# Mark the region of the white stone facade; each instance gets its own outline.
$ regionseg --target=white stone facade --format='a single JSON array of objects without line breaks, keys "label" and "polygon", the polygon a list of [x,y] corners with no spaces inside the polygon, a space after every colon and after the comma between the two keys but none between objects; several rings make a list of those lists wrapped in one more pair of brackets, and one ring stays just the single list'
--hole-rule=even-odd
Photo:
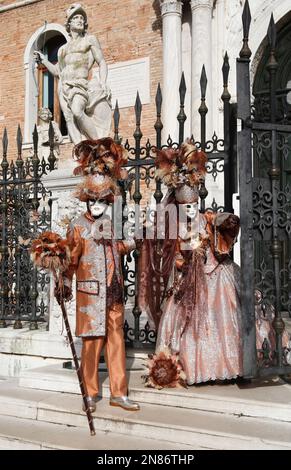
[{"label": "white stone facade", "polygon": [[[193,134],[198,141],[200,133],[199,116],[197,110],[200,104],[200,77],[202,65],[205,65],[208,78],[207,93],[207,105],[209,109],[207,120],[207,133],[210,138],[214,130],[222,137],[223,130],[221,93],[223,89],[223,83],[221,70],[225,53],[228,53],[230,65],[229,86],[232,102],[236,102],[236,60],[241,49],[243,33],[242,28],[242,14],[245,0],[160,0],[163,23],[164,62],[163,95],[168,96],[177,85],[176,73],[185,71],[187,90],[187,97],[185,110],[188,118],[186,122],[187,134]],[[290,13],[291,7],[289,0],[249,0],[252,19],[249,44],[252,51],[251,66],[253,79],[263,51],[261,46],[266,34],[272,12],[276,23]],[[172,136],[177,137],[177,129],[174,125],[169,129],[169,122],[173,122],[178,113],[177,96],[169,102],[164,101],[164,108],[163,112],[166,117],[164,132],[164,140],[171,131]],[[176,70],[175,75],[171,74],[171,80],[165,75],[165,71],[172,70],[174,60],[176,60]]]},{"label": "white stone facade", "polygon": [[[223,103],[221,98],[223,87],[222,66],[225,53],[229,56],[230,71],[229,76],[229,91],[231,95],[231,102],[236,102],[236,61],[242,46],[243,33],[242,22],[242,16],[245,0],[160,0],[163,23],[164,66],[163,89],[163,96],[172,99],[163,101],[164,132],[163,137],[164,143],[170,133],[174,140],[178,140],[178,128],[176,124],[176,119],[179,109],[178,85],[180,81],[178,74],[184,70],[186,81],[187,91],[185,105],[185,111],[187,118],[185,125],[185,137],[193,135],[196,140],[200,140],[200,117],[198,110],[200,103],[200,77],[203,64],[205,65],[208,81],[207,85],[206,100],[208,111],[206,122],[206,138],[211,139],[214,132],[223,139]],[[257,67],[264,51],[263,42],[266,37],[269,21],[273,12],[275,22],[291,20],[291,3],[287,0],[249,0],[249,4],[252,18],[249,37],[249,45],[252,52],[251,63],[251,78],[253,83]],[[209,177],[206,185],[209,193],[207,202],[211,203],[214,197],[218,205],[223,205],[223,175],[219,173],[216,181]],[[176,60],[176,72],[169,77],[164,75],[173,69],[173,60]],[[235,212],[239,213],[239,204],[235,194],[234,199]],[[235,260],[239,263],[239,245],[235,249]],[[168,52],[173,45],[172,51]]]}]

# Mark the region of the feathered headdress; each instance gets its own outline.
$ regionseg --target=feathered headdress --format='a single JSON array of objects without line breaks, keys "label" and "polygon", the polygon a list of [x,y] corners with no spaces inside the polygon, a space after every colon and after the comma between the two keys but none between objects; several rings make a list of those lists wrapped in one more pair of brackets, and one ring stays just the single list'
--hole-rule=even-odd
[{"label": "feathered headdress", "polygon": [[114,197],[120,194],[119,188],[116,183],[112,178],[107,175],[97,173],[92,175],[86,176],[82,182],[78,186],[74,194],[76,198],[83,202],[87,202],[89,200],[106,200],[110,203],[114,202]]},{"label": "feathered headdress", "polygon": [[179,175],[179,170],[178,172],[179,164],[179,150],[170,148],[168,149],[156,150],[156,157],[155,161],[156,169],[156,176],[160,178],[164,183],[165,185],[174,187],[178,187]]},{"label": "feathered headdress", "polygon": [[96,200],[104,199],[111,203],[116,195],[120,194],[117,184],[117,180],[122,179],[122,172],[121,168],[127,161],[127,151],[120,145],[115,143],[112,138],[109,137],[96,140],[86,140],[81,142],[75,146],[74,151],[77,160],[79,164],[74,171],[74,175],[84,175],[84,180],[77,188],[75,195],[80,201],[85,202],[91,199]]},{"label": "feathered headdress", "polygon": [[79,165],[75,168],[74,173],[76,175],[82,175],[84,176],[97,173],[107,175],[115,179],[120,179],[121,166],[127,162],[127,152],[124,147],[114,142],[112,138],[109,137],[96,140],[84,140],[74,147],[74,153]]},{"label": "feathered headdress", "polygon": [[169,188],[174,189],[178,188],[186,184],[191,187],[198,186],[205,177],[206,170],[205,165],[207,161],[206,154],[200,150],[188,140],[178,149],[171,149],[173,148],[158,150],[156,152],[155,164],[157,169],[156,174]]}]

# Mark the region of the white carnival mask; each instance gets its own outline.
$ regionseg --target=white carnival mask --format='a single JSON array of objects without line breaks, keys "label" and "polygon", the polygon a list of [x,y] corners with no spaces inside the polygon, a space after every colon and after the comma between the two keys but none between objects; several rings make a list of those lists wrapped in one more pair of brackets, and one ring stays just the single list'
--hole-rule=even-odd
[{"label": "white carnival mask", "polygon": [[184,203],[186,204],[182,204],[183,209],[189,219],[194,220],[197,216],[199,212],[198,203]]},{"label": "white carnival mask", "polygon": [[92,216],[94,217],[98,217],[105,213],[107,208],[108,208],[108,204],[106,202],[102,201],[88,201],[88,205]]}]

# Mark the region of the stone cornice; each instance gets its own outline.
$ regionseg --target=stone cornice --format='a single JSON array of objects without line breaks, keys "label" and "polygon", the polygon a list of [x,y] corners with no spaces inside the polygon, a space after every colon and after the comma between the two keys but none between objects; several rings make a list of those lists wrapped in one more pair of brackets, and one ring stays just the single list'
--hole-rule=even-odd
[{"label": "stone cornice", "polygon": [[182,1],[180,0],[160,0],[160,4],[162,16],[169,14],[183,15],[182,14]]},{"label": "stone cornice", "polygon": [[12,10],[18,8],[26,6],[34,3],[38,3],[44,0],[23,0],[17,2],[11,3],[7,5],[0,7],[0,13],[4,13],[4,12]]},{"label": "stone cornice", "polygon": [[212,0],[191,0],[191,7],[192,11],[197,10],[195,9],[205,8],[209,8],[211,11],[214,5],[214,1]]}]

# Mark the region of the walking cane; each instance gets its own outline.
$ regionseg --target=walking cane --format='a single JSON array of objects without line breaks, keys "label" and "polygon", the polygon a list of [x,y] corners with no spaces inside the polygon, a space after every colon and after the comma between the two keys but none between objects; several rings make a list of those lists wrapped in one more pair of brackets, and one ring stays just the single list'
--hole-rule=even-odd
[{"label": "walking cane", "polygon": [[60,295],[57,299],[62,311],[64,321],[69,342],[78,378],[79,384],[88,421],[91,437],[96,434],[94,426],[93,419],[87,400],[86,390],[84,384],[82,372],[79,366],[79,363],[71,331],[67,313],[63,297],[63,281],[62,274],[70,264],[70,252],[66,240],[62,239],[59,235],[53,232],[45,232],[37,239],[33,240],[30,252],[33,263],[37,266],[48,270],[52,272],[58,290]]},{"label": "walking cane", "polygon": [[84,385],[82,372],[80,368],[78,359],[71,331],[67,313],[63,298],[61,295],[60,301],[60,305],[62,312],[64,321],[69,342],[71,349],[73,359],[78,378],[81,393],[83,401],[85,408],[85,413],[86,413],[91,435],[92,436],[96,435],[94,426],[93,419],[90,409],[88,405],[87,397],[85,387]]}]

